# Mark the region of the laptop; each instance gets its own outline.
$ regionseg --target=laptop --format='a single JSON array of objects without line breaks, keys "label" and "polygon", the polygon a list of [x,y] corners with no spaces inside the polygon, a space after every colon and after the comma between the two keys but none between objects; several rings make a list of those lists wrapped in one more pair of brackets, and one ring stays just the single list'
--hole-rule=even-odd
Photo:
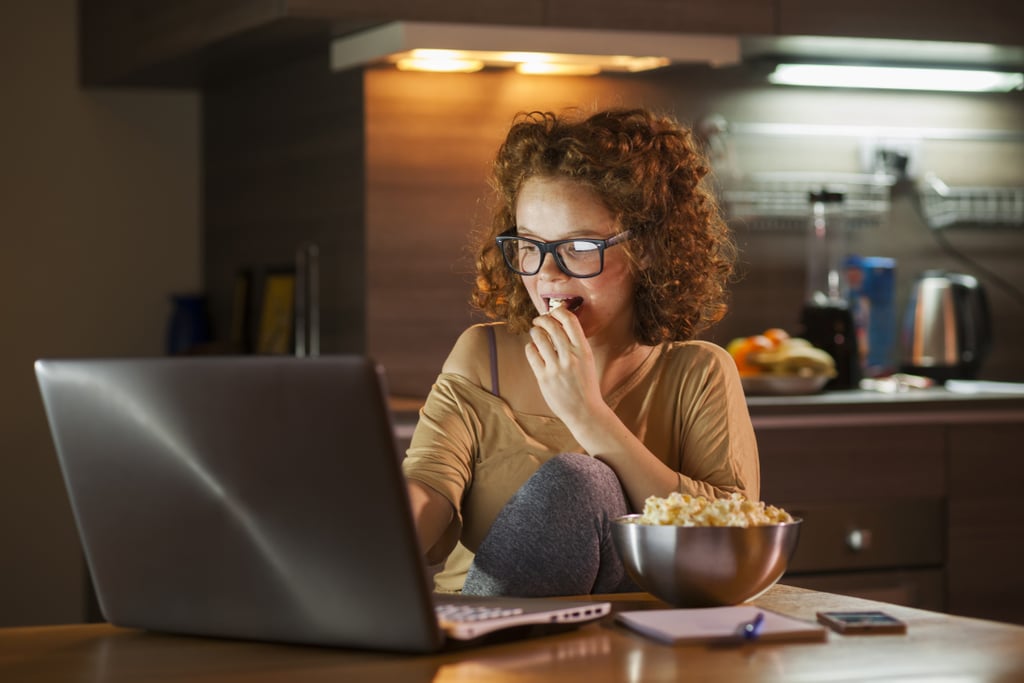
[{"label": "laptop", "polygon": [[[161,632],[323,646],[406,652],[433,652],[457,643],[476,643],[572,628],[609,614],[609,602],[550,599],[478,598],[434,595],[415,533],[386,396],[383,372],[367,357],[343,355],[312,358],[199,356],[152,358],[38,360],[35,370],[67,490],[102,614],[112,624]],[[492,619],[474,618],[484,606]]]}]

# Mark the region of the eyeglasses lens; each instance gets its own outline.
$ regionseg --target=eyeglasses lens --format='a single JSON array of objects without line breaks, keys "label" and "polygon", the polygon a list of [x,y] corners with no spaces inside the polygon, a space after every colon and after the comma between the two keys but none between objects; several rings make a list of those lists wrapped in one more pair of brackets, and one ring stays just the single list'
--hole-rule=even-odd
[{"label": "eyeglasses lens", "polygon": [[589,277],[599,274],[602,269],[602,254],[603,250],[600,245],[585,241],[576,241],[561,244],[555,249],[559,261],[565,271],[570,274],[579,277]]}]

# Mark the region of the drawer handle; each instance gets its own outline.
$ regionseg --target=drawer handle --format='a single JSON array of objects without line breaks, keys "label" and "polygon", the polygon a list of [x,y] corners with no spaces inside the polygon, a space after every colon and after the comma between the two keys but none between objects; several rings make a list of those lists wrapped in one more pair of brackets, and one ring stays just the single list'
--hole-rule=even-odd
[{"label": "drawer handle", "polygon": [[847,534],[846,539],[847,548],[855,552],[859,552],[867,550],[871,547],[872,533],[870,529],[858,529],[851,529]]}]

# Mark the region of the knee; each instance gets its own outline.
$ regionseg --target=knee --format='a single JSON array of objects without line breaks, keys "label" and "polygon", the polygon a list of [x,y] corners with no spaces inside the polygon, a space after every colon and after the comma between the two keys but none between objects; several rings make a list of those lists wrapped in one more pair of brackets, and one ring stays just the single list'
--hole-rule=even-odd
[{"label": "knee", "polygon": [[570,490],[575,491],[602,491],[610,488],[619,489],[621,485],[615,472],[605,463],[593,457],[577,453],[562,453],[545,462],[534,476],[560,491]]}]

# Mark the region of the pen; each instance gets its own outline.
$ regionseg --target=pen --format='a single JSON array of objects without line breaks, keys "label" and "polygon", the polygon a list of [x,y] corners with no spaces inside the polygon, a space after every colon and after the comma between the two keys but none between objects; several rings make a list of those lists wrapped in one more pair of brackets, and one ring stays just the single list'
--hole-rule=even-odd
[{"label": "pen", "polygon": [[764,619],[764,613],[759,611],[751,620],[739,624],[737,628],[737,634],[746,640],[754,640],[759,636]]}]

